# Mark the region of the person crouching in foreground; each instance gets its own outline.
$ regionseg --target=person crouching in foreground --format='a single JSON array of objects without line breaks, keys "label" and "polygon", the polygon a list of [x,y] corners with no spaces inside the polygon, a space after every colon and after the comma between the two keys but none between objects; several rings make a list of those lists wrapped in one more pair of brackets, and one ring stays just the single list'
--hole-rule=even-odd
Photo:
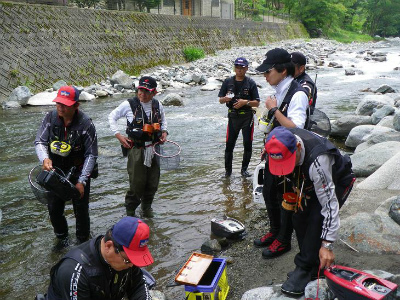
[{"label": "person crouching in foreground", "polygon": [[269,196],[276,197],[278,186],[273,186],[272,182],[277,182],[277,178],[283,176],[284,185],[279,188],[287,189],[283,191],[282,208],[294,211],[292,219],[300,251],[295,257],[294,261],[296,266],[295,270],[289,273],[287,281],[281,287],[282,292],[294,296],[299,296],[303,294],[306,286],[311,281],[311,277],[321,269],[328,268],[334,262],[333,243],[337,240],[340,223],[339,209],[347,198],[352,188],[355,178],[354,174],[351,169],[351,161],[347,155],[341,155],[338,149],[326,139],[312,132],[298,128],[290,129],[280,126],[271,131],[266,140],[265,150],[268,155],[266,172],[265,176],[269,176],[271,184],[267,187]]},{"label": "person crouching in foreground", "polygon": [[149,290],[140,267],[148,266],[154,262],[153,258],[147,246],[150,230],[147,224],[138,218],[130,217],[124,217],[103,235],[101,235],[86,242],[69,251],[50,271],[51,278],[46,300],[97,300],[108,299],[119,300],[123,299],[136,300],[151,300]]}]

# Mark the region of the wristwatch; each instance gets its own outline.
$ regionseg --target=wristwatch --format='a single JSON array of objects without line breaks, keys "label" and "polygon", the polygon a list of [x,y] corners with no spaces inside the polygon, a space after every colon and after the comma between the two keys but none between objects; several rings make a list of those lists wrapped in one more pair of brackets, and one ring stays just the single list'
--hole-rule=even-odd
[{"label": "wristwatch", "polygon": [[250,100],[248,100],[246,104],[248,106],[249,106]]},{"label": "wristwatch", "polygon": [[278,107],[274,107],[270,109],[269,112],[269,113],[272,117],[278,109]]},{"label": "wristwatch", "polygon": [[334,245],[333,243],[329,242],[323,241],[321,245],[321,247],[325,248],[330,251],[333,251]]}]

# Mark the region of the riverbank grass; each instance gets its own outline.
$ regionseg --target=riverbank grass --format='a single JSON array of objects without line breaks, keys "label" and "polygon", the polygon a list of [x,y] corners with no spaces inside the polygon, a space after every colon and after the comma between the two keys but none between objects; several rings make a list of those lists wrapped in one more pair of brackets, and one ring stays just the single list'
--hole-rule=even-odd
[{"label": "riverbank grass", "polygon": [[361,42],[368,42],[377,39],[366,34],[362,34],[350,31],[345,30],[338,28],[334,28],[336,29],[330,30],[327,34],[329,39],[332,39],[342,43]]}]

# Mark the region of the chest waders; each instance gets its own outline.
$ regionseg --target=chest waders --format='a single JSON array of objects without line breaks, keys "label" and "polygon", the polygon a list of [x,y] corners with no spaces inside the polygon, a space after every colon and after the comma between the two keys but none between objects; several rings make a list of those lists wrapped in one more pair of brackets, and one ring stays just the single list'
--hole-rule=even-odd
[{"label": "chest waders", "polygon": [[160,175],[160,166],[154,157],[150,168],[144,165],[144,153],[147,143],[153,144],[159,141],[162,133],[161,131],[154,132],[150,135],[143,131],[145,125],[151,125],[157,123],[162,125],[161,119],[160,106],[158,100],[154,99],[152,101],[150,117],[147,116],[138,98],[136,97],[132,99],[128,99],[133,114],[133,118],[132,122],[127,121],[127,127],[126,132],[128,136],[133,142],[133,148],[127,151],[128,160],[127,167],[129,178],[129,183],[130,187],[125,196],[125,202],[126,212],[128,216],[135,216],[137,207],[141,206],[143,217],[154,217],[153,210],[151,206],[158,187]]}]

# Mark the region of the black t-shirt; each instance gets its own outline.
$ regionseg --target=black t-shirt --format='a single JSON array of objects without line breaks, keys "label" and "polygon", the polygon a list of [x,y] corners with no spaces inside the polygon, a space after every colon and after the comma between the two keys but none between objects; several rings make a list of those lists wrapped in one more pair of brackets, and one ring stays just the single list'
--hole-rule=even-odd
[{"label": "black t-shirt", "polygon": [[[234,76],[229,78],[224,81],[218,94],[218,97],[225,97],[228,92],[232,91],[235,95],[232,101],[225,103],[231,109],[233,104],[235,99],[239,99],[254,100],[260,101],[260,99],[257,86],[254,80],[246,76],[243,81],[236,81]],[[239,109],[244,110],[246,109],[250,110],[252,108],[248,106],[244,106]]]}]

